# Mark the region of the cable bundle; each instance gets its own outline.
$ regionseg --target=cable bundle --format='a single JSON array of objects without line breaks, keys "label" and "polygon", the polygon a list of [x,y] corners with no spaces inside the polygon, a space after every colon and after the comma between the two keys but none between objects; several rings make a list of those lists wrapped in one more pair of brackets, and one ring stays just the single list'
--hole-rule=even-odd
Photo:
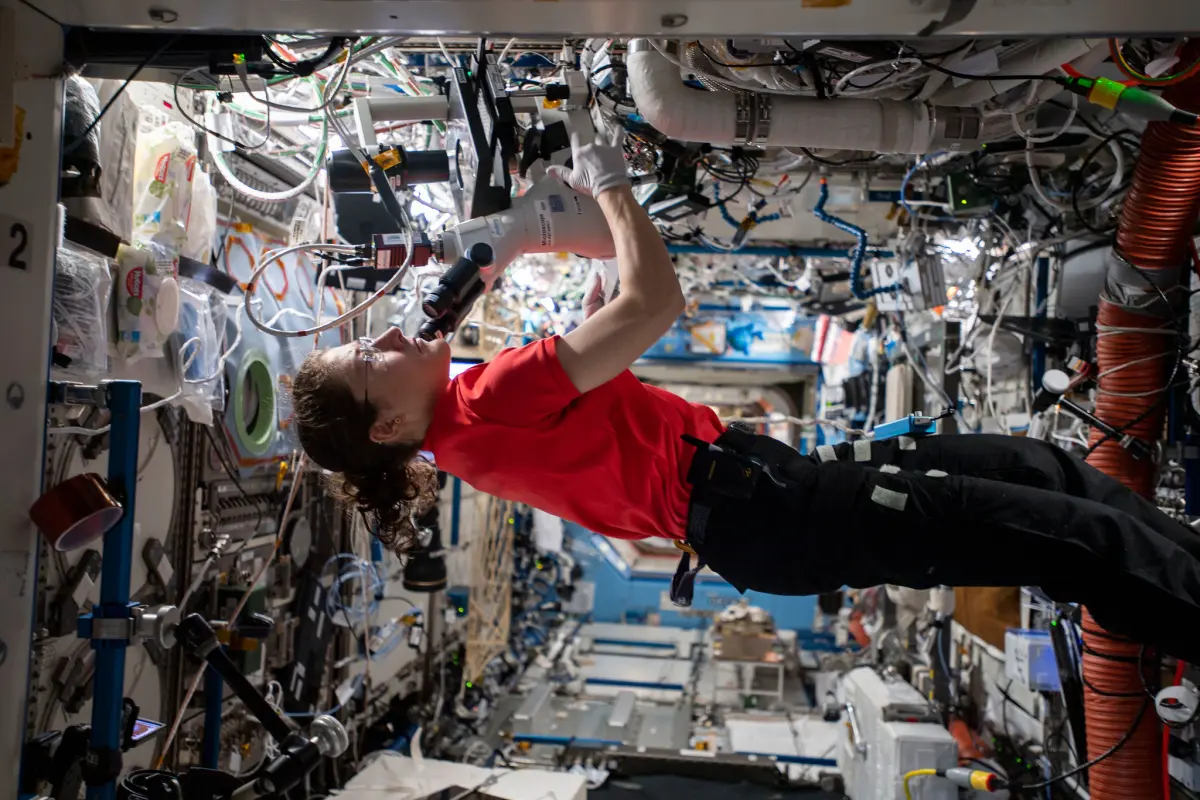
[{"label": "cable bundle", "polygon": [[[377,614],[380,604],[376,597],[385,591],[387,578],[376,564],[351,554],[342,553],[331,556],[324,566],[323,571],[335,563],[342,563],[329,588],[326,599],[326,611],[333,623],[353,627],[365,624],[369,618]],[[346,602],[343,597],[344,592],[352,600]]]}]

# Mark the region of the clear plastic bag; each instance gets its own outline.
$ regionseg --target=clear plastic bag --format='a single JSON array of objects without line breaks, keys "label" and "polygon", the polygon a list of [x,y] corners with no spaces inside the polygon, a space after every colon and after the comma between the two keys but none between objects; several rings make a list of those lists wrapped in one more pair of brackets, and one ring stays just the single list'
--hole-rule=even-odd
[{"label": "clear plastic bag", "polygon": [[222,295],[206,284],[182,276],[179,280],[180,298],[180,310],[177,330],[170,336],[167,350],[171,357],[178,359],[181,385],[181,402],[201,403],[208,408],[223,408],[223,389],[224,373],[222,357],[226,347],[226,304]]},{"label": "clear plastic bag", "polygon": [[196,170],[192,185],[192,198],[186,240],[182,250],[182,255],[207,265],[211,260],[213,244],[217,234],[217,193],[211,182],[209,175],[202,170]]},{"label": "clear plastic bag", "polygon": [[195,130],[189,125],[174,121],[160,126],[161,115],[149,111],[141,115],[134,165],[134,213],[133,224],[135,241],[151,241],[168,246],[178,254],[187,243],[193,184],[196,166]]},{"label": "clear plastic bag", "polygon": [[65,241],[57,254],[52,310],[56,333],[54,347],[59,354],[69,360],[69,364],[59,368],[73,376],[92,378],[104,377],[108,369],[108,350],[110,330],[109,305],[112,285],[111,262],[102,255]]},{"label": "clear plastic bag", "polygon": [[151,242],[140,242],[137,247],[120,246],[117,257],[118,277],[115,288],[116,353],[127,361],[132,362],[142,358],[159,358],[164,355],[163,346],[178,323],[180,296],[176,276],[178,261],[176,253],[171,247]]}]

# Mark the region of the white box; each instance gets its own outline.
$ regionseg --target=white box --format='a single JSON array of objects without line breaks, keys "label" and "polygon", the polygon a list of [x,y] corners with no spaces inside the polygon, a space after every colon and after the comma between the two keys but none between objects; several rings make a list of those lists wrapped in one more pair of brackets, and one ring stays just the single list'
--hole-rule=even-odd
[{"label": "white box", "polygon": [[[903,777],[909,771],[923,768],[946,769],[957,766],[958,748],[953,738],[940,724],[932,722],[910,722],[904,720],[929,718],[930,706],[911,685],[899,680],[885,681],[872,669],[858,668],[846,674],[842,683],[842,699],[853,706],[855,718],[867,751],[863,754],[855,748],[848,719],[837,755],[838,765],[843,774],[846,794],[855,800],[904,800]],[[958,789],[949,782],[935,778],[923,777],[913,780],[911,787],[914,800],[958,800]]]}]

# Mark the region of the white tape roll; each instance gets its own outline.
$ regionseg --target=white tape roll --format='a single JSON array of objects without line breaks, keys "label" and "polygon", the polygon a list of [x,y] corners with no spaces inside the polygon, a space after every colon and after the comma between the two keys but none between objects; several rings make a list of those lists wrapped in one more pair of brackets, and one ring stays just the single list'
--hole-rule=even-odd
[{"label": "white tape roll", "polygon": [[160,285],[156,303],[154,319],[156,327],[162,336],[166,336],[175,331],[179,320],[181,301],[179,285],[175,278],[163,278]]}]

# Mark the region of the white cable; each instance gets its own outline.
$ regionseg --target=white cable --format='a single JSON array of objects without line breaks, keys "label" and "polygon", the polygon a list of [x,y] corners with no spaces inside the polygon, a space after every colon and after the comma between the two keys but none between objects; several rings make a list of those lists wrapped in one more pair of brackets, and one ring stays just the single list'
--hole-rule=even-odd
[{"label": "white cable", "polygon": [[[317,178],[324,166],[320,159],[314,159],[309,171],[297,186],[277,192],[267,192],[256,189],[246,184],[235,175],[226,162],[220,147],[211,133],[207,133],[209,148],[214,163],[223,178],[237,191],[250,197],[268,202],[278,202],[296,197],[307,190]],[[324,103],[315,109],[300,109],[263,100],[251,93],[252,98],[272,108],[307,113],[323,112],[339,94],[348,74],[351,65],[355,59],[351,57],[347,57],[336,81],[327,82],[324,92]],[[340,132],[344,131],[339,122],[336,114],[322,114],[321,123],[321,139],[328,150],[329,130],[330,120],[333,120],[335,128]],[[309,77],[314,87],[318,86],[316,79]],[[249,92],[248,84],[243,77],[243,82]]]},{"label": "white cable", "polygon": [[[1079,201],[1078,206],[1080,210],[1094,208],[1107,200],[1119,190],[1122,182],[1124,171],[1124,154],[1116,139],[1112,139],[1107,143],[1115,159],[1115,166],[1113,176],[1107,189],[1099,195],[1093,198]],[[1033,152],[1033,143],[1029,142],[1025,151],[1025,159],[1031,185],[1041,201],[1056,210],[1073,213],[1075,208],[1069,203],[1063,203],[1049,196],[1046,192],[1032,158]]]},{"label": "white cable", "polygon": [[197,379],[183,378],[185,384],[203,384],[215,380],[221,375],[227,360],[232,353],[240,344],[243,335],[239,313],[240,307],[227,302],[232,308],[236,335],[233,341],[225,351],[221,354],[213,371],[210,375]]},{"label": "white cable", "polygon": [[[284,256],[294,252],[317,250],[341,253],[353,253],[356,248],[352,246],[316,244],[302,244],[270,252],[259,265],[251,276],[246,289],[244,306],[248,317],[259,330],[277,337],[297,338],[315,335],[347,323],[364,314],[368,308],[393,291],[404,278],[412,264],[413,254],[413,237],[410,225],[403,225],[402,232],[405,238],[406,254],[404,261],[392,278],[358,306],[347,311],[329,322],[316,324],[312,329],[293,331],[278,329],[255,317],[251,309],[252,299],[257,289],[258,281],[266,268]],[[322,275],[318,279],[318,294],[313,298],[320,308],[324,304],[315,297],[323,297],[324,282],[322,278],[327,270],[322,270]],[[340,271],[337,267],[328,269]]]},{"label": "white cable", "polygon": [[188,587],[177,605],[178,609],[185,609],[188,601],[195,592],[207,577],[208,570],[212,567],[216,560],[218,554],[214,553],[209,555],[198,571],[196,576]]},{"label": "white cable", "polygon": [[501,51],[497,60],[497,63],[502,63],[512,47],[517,41],[517,37],[512,37]]},{"label": "white cable", "polygon": [[[1066,133],[1075,121],[1078,111],[1078,95],[1070,94],[1072,106],[1066,119],[1059,129],[1052,134],[1038,137],[1026,131],[1021,127],[1018,115],[1019,112],[1012,112],[1010,116],[1012,127],[1015,132],[1029,143],[1047,143],[1055,140]],[[1031,81],[1031,86],[1036,88],[1037,84]]]},{"label": "white cable", "polygon": [[1106,377],[1129,367],[1163,358],[1175,354],[1168,352],[1164,352],[1153,355],[1132,360],[1099,372],[1096,377],[1101,378]]},{"label": "white cable", "polygon": [[456,63],[443,43],[440,37],[435,37],[436,42],[448,64],[451,69],[456,68]]},{"label": "white cable", "polygon": [[[987,340],[986,400],[992,419],[1000,419],[992,394],[994,357],[993,359],[995,337],[1001,326],[1001,322],[1010,303],[1016,295],[1013,293],[1009,293],[1004,303],[999,310],[993,324]],[[1010,433],[1005,425],[1005,433]]]},{"label": "white cable", "polygon": [[[875,71],[882,67],[892,67],[895,71],[888,77],[893,77],[898,80],[910,77],[916,71],[922,67],[923,63],[920,59],[907,57],[888,61],[877,61],[855,68],[841,77],[835,84],[832,91],[832,95],[840,95],[851,97],[891,88],[897,82],[884,79],[880,86],[857,87],[849,87],[858,91],[846,92],[845,90],[849,81],[860,75]],[[902,64],[910,66],[906,72],[895,67]]]},{"label": "white cable", "polygon": [[[218,142],[212,134],[207,133],[208,148],[214,164],[221,175],[235,190],[247,196],[267,202],[278,202],[290,199],[304,193],[317,178],[324,166],[320,159],[314,159],[309,171],[297,186],[276,192],[266,192],[250,186],[241,181],[225,161]],[[325,115],[322,119],[322,138],[328,146],[330,115]]]},{"label": "white cable", "polygon": [[[88,428],[76,426],[67,426],[47,427],[46,431],[47,435],[54,435],[73,434],[89,436],[101,435],[108,432],[111,428],[111,424],[96,428]],[[190,367],[198,355],[199,347],[189,356],[185,358],[184,353],[185,349],[194,344],[198,345],[202,340],[198,337],[192,337],[185,341],[179,349],[179,358],[181,362],[181,373],[185,373]],[[182,394],[182,388],[180,390],[169,396],[141,407],[138,413],[148,413],[166,405],[178,399]]]},{"label": "white cable", "polygon": [[295,316],[309,321],[316,322],[316,318],[311,314],[302,310],[289,307],[282,308],[265,323],[272,327],[280,319],[286,316]]},{"label": "white cable", "polygon": [[745,83],[718,76],[683,63],[669,53],[654,39],[648,39],[651,45],[670,62],[686,72],[699,75],[712,80],[735,88],[752,92],[786,96],[811,96],[813,92],[805,90],[796,90],[792,91],[771,89],[760,85],[751,86]]},{"label": "white cable", "polygon": [[[252,99],[265,106],[279,110],[310,114],[322,112],[329,107],[338,96],[346,80],[353,62],[349,48],[347,48],[342,66],[337,77],[332,83],[327,85],[324,100],[320,105],[314,108],[301,108],[275,102],[270,100],[268,95],[268,88],[264,82],[264,97],[256,96],[250,87],[248,79],[248,72],[244,62],[236,65],[237,74],[245,91]],[[334,87],[330,91],[329,86]]]},{"label": "white cable", "polygon": [[1124,334],[1148,334],[1171,335],[1178,335],[1179,332],[1173,328],[1147,328],[1097,325],[1097,333],[1098,337]]}]

